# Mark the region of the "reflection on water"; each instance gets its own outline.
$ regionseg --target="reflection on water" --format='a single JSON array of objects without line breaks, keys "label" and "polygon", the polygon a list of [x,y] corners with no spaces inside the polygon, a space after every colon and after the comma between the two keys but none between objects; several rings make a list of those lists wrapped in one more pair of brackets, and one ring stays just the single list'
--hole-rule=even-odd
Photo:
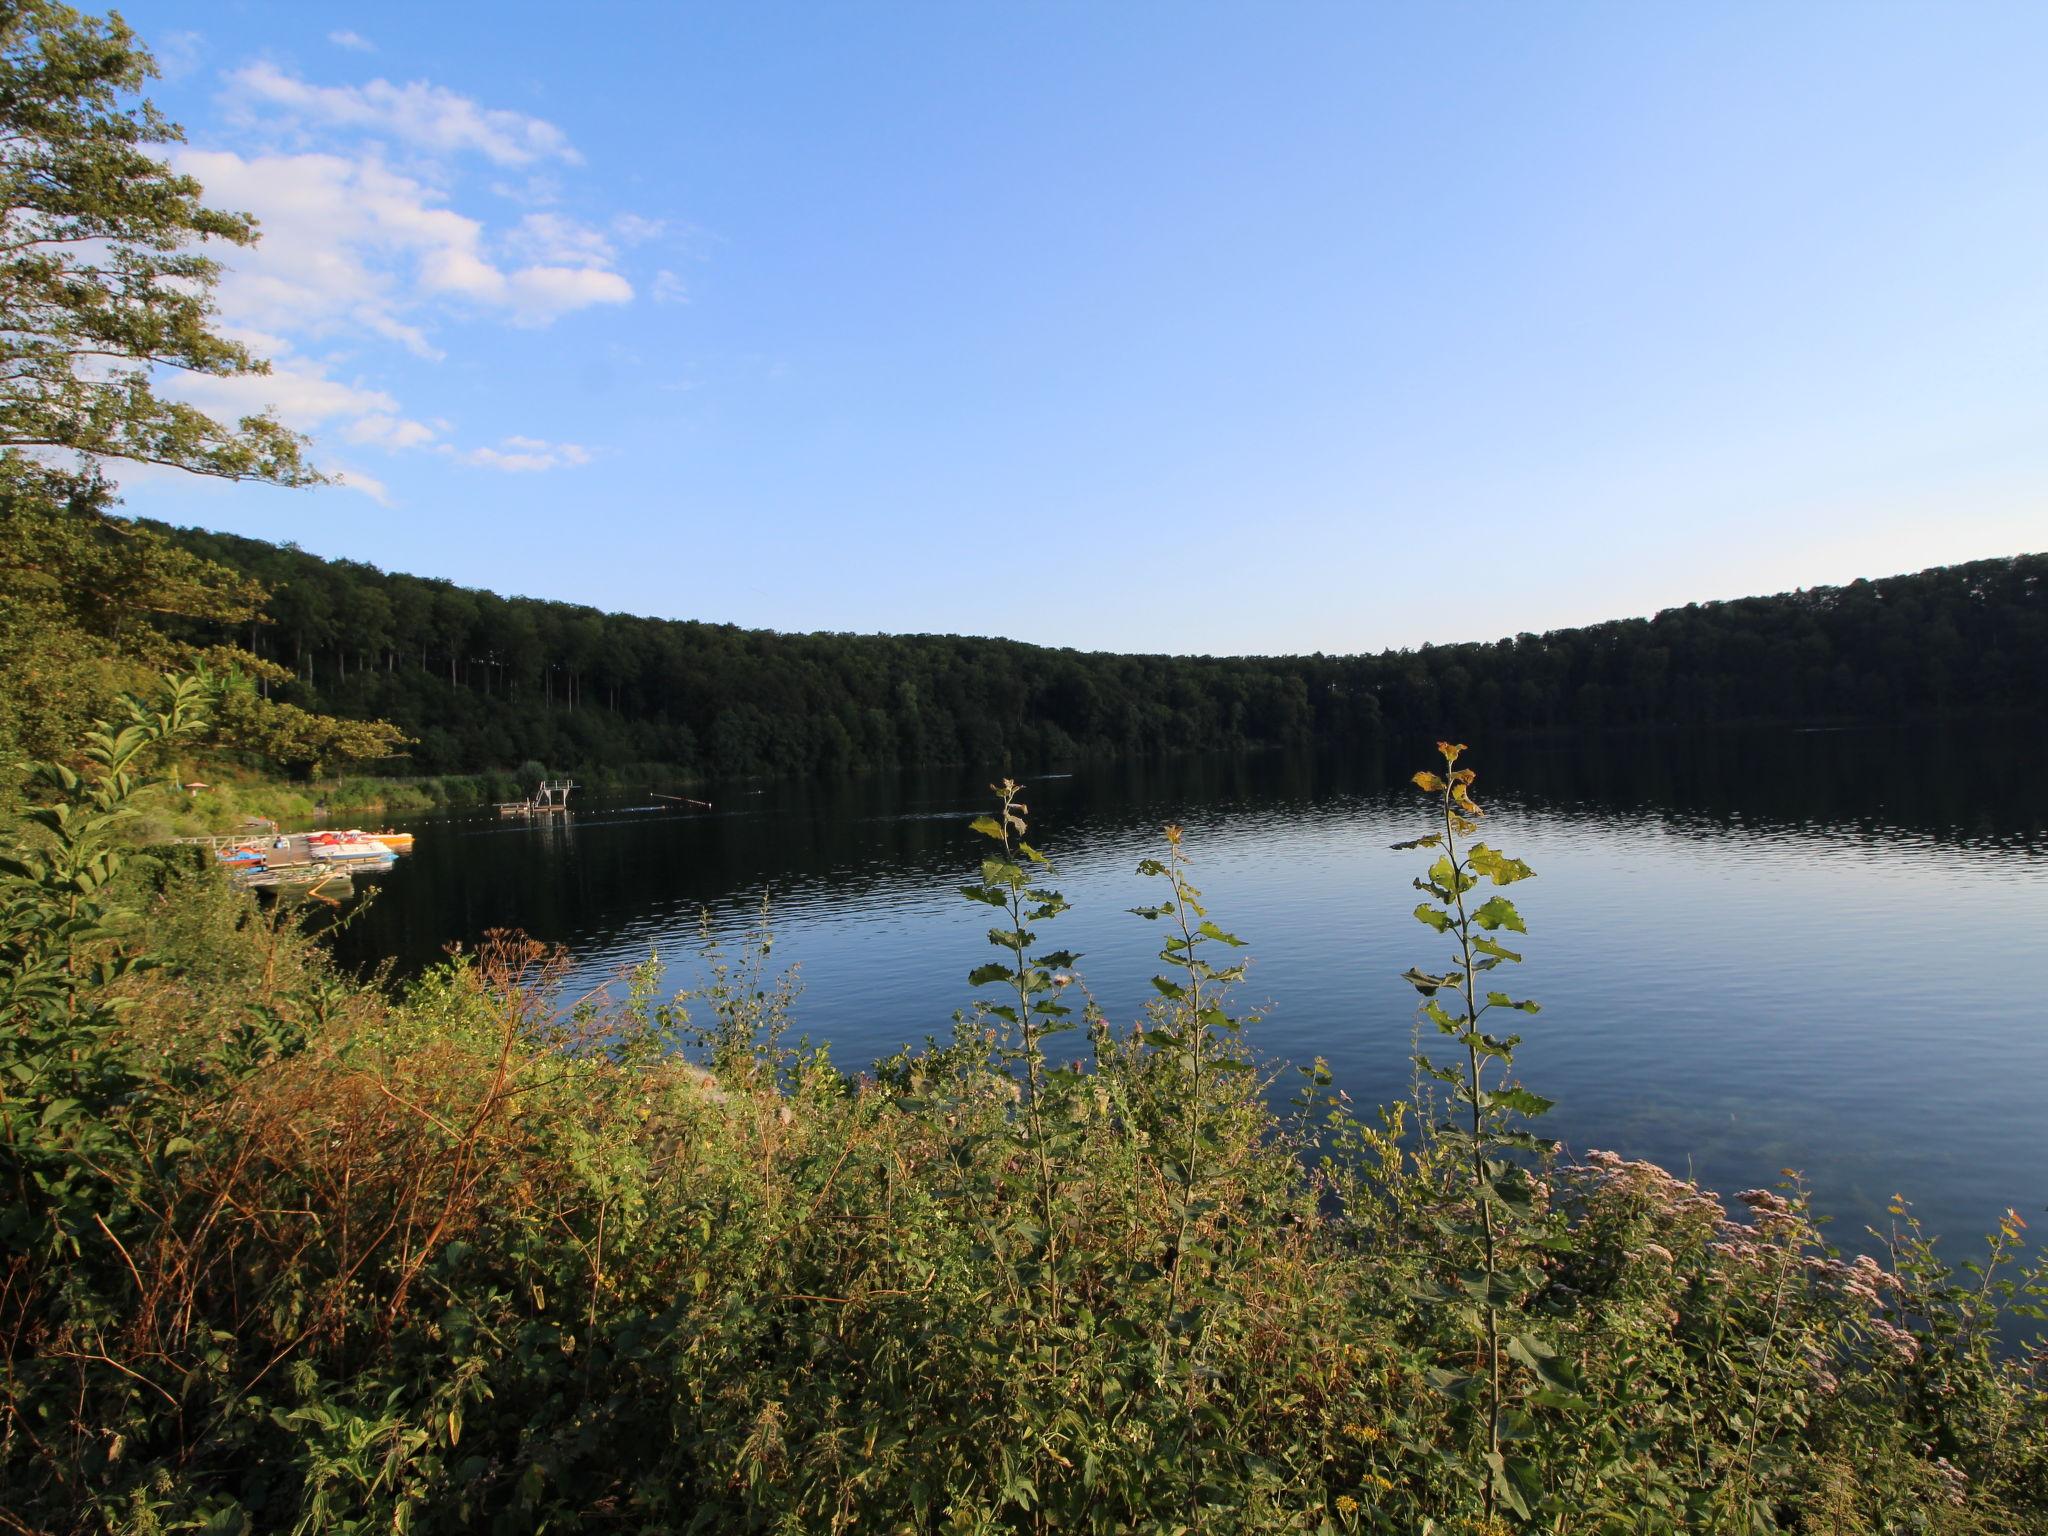
[{"label": "reflection on water", "polygon": [[[1986,733],[1769,732],[1474,747],[1490,840],[1529,860],[1542,877],[1515,893],[1531,929],[1517,989],[1543,1000],[1520,1058],[1529,1082],[1560,1101],[1546,1128],[1579,1149],[1597,1145],[1690,1169],[1724,1192],[1802,1169],[1848,1243],[1898,1189],[1957,1237],[1986,1229],[2008,1204],[2031,1216],[2048,1202],[2048,942],[2048,848],[2036,794],[2042,739],[2010,727]],[[586,985],[657,950],[686,964],[702,910],[728,933],[750,921],[764,893],[774,905],[778,961],[801,965],[800,1025],[850,1068],[949,1027],[984,948],[985,913],[956,895],[979,854],[963,822],[979,810],[986,774],[922,774],[709,790],[715,811],[685,813],[622,801],[527,826],[471,814],[418,820],[419,848],[336,940],[345,960],[418,969],[453,941],[506,925],[570,946]],[[1279,755],[1117,764],[1034,781],[1033,827],[1075,909],[1057,922],[1093,991],[1115,1017],[1131,1018],[1149,993],[1156,934],[1127,910],[1152,898],[1134,871],[1167,820],[1181,821],[1214,911],[1256,957],[1243,1000],[1271,1006],[1256,1039],[1276,1059],[1326,1058],[1355,1099],[1368,1102],[1408,1091],[1415,1016],[1400,970],[1433,960],[1442,941],[1409,919],[1416,857],[1386,847],[1421,830],[1427,808],[1404,781],[1427,745],[1378,760]]]}]

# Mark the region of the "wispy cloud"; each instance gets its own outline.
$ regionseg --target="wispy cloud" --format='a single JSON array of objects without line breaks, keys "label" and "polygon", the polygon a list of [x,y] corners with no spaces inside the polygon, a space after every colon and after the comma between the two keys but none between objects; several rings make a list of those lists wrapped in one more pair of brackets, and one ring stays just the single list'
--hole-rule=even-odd
[{"label": "wispy cloud", "polygon": [[611,221],[611,230],[618,240],[627,245],[637,245],[660,238],[668,229],[667,221],[627,212],[615,216]]},{"label": "wispy cloud", "polygon": [[548,160],[580,165],[581,159],[560,128],[539,118],[510,110],[486,108],[471,98],[423,80],[399,84],[380,78],[362,85],[316,86],[267,62],[255,62],[228,75],[231,94],[244,108],[261,107],[312,124],[366,131],[442,154],[474,152],[501,166],[521,167]]},{"label": "wispy cloud", "polygon": [[589,450],[577,444],[514,435],[503,438],[497,447],[479,447],[466,450],[447,450],[458,461],[477,467],[513,473],[530,473],[587,464],[592,456]]},{"label": "wispy cloud", "polygon": [[436,311],[465,310],[496,314],[524,325],[542,325],[582,308],[630,302],[633,286],[610,267],[610,243],[568,220],[537,214],[503,243],[510,260],[499,259],[483,222],[450,209],[439,191],[386,165],[373,150],[354,154],[303,153],[244,156],[234,151],[186,149],[173,156],[178,168],[198,178],[214,201],[256,212],[265,235],[256,247],[235,257],[221,285],[222,306],[233,321],[267,331],[321,335],[356,328],[398,343],[419,356],[439,355],[426,330]]},{"label": "wispy cloud", "polygon": [[552,212],[542,212],[525,215],[507,241],[509,248],[534,262],[566,265],[609,267],[616,258],[616,250],[611,240],[602,232],[565,215]]},{"label": "wispy cloud", "polygon": [[385,390],[345,382],[329,376],[328,366],[320,360],[292,357],[288,348],[279,343],[270,349],[275,355],[271,373],[228,377],[195,374],[181,379],[181,394],[210,411],[236,416],[273,412],[282,420],[300,430],[314,429],[338,420],[395,414],[400,409],[397,400]]},{"label": "wispy cloud", "polygon": [[177,81],[191,74],[198,68],[205,50],[203,34],[192,30],[166,32],[155,39],[151,50],[165,80]]},{"label": "wispy cloud", "polygon": [[[669,238],[667,222],[630,212],[587,220],[554,207],[582,159],[559,127],[536,116],[493,108],[427,81],[318,85],[269,62],[253,62],[224,74],[231,139],[173,148],[171,161],[204,185],[209,203],[252,211],[261,223],[260,243],[228,254],[218,296],[223,325],[274,363],[270,374],[235,379],[193,378],[180,386],[192,401],[227,416],[269,411],[297,430],[316,432],[335,448],[397,457],[425,453],[478,470],[531,475],[589,464],[594,450],[578,443],[511,434],[470,446],[451,422],[411,410],[371,372],[379,340],[427,361],[440,361],[464,322],[546,327],[578,312],[631,303],[636,287],[621,270],[621,252]],[[491,187],[529,209],[506,225],[461,210],[478,159],[512,176],[512,185]],[[337,477],[348,487],[388,505],[390,493],[380,477],[343,465]],[[359,33],[337,29],[328,38],[337,48],[368,53],[374,45]],[[681,283],[664,272],[657,298],[677,302]]]},{"label": "wispy cloud", "polygon": [[389,507],[394,504],[386,484],[381,480],[359,469],[350,468],[337,470],[332,474],[336,482],[344,488],[367,496],[380,506]]},{"label": "wispy cloud", "polygon": [[436,429],[425,423],[378,412],[357,417],[343,428],[342,436],[352,443],[374,445],[390,449],[403,449],[427,446],[435,441]]},{"label": "wispy cloud", "polygon": [[345,50],[368,53],[377,51],[375,43],[366,37],[351,30],[341,29],[328,32],[327,38],[330,43]]}]

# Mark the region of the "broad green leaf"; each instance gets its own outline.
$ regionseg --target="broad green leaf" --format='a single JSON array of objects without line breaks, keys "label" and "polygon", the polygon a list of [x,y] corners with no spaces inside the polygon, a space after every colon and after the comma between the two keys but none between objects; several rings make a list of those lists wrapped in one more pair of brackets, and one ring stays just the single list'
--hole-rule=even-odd
[{"label": "broad green leaf", "polygon": [[1519,933],[1527,933],[1526,927],[1516,908],[1507,898],[1497,896],[1490,899],[1470,915],[1484,929],[1495,930],[1503,927]]},{"label": "broad green leaf", "polygon": [[1533,877],[1534,871],[1522,860],[1511,858],[1480,843],[1469,851],[1468,860],[1475,871],[1491,880],[1497,885],[1507,885],[1519,880]]}]

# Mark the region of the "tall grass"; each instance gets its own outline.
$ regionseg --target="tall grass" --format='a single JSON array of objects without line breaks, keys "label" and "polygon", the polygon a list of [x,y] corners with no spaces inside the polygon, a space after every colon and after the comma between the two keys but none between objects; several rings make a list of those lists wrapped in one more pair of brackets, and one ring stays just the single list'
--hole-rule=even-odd
[{"label": "tall grass", "polygon": [[1408,977],[1458,1057],[1440,1066],[1443,1122],[1404,1104],[1358,1115],[1315,1067],[1289,1115],[1273,1109],[1232,997],[1242,951],[1193,882],[1201,851],[1170,829],[1151,860],[1161,974],[1145,1017],[1118,1025],[1089,1004],[1079,959],[1038,942],[1063,907],[1014,785],[1002,787],[964,891],[991,908],[996,961],[966,977],[953,1034],[852,1077],[792,1036],[797,993],[760,939],[672,997],[651,962],[608,997],[563,997],[559,955],[503,934],[393,997],[336,975],[317,946],[201,873],[152,893],[119,864],[118,828],[145,759],[173,745],[202,704],[188,697],[106,733],[72,776],[53,774],[34,843],[0,878],[0,1528],[16,1530],[1166,1532],[2016,1531],[2048,1520],[2048,1391],[2041,1352],[2001,1347],[2044,1298],[2016,1216],[1969,1265],[1951,1265],[1901,1204],[1881,1247],[1851,1261],[1827,1246],[1797,1184],[1721,1199],[1659,1168],[1596,1152],[1570,1163],[1518,1123],[1540,1107],[1485,1012],[1521,1004],[1481,983],[1514,914],[1461,898],[1527,868],[1471,842],[1470,772],[1454,754],[1433,785],[1434,861],[1421,879],[1447,956]]}]

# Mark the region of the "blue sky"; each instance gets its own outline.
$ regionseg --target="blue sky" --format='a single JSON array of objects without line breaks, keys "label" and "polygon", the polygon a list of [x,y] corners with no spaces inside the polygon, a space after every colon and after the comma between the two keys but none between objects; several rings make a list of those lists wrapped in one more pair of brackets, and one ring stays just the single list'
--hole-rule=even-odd
[{"label": "blue sky", "polygon": [[155,95],[189,133],[179,158],[270,233],[223,285],[223,317],[278,360],[272,378],[199,396],[225,409],[273,402],[350,484],[306,494],[135,476],[129,509],[510,592],[789,630],[964,631],[1123,651],[1345,651],[1504,634],[2048,546],[2048,16],[2040,5],[1553,5],[351,4],[150,1],[122,8],[165,65]]}]

